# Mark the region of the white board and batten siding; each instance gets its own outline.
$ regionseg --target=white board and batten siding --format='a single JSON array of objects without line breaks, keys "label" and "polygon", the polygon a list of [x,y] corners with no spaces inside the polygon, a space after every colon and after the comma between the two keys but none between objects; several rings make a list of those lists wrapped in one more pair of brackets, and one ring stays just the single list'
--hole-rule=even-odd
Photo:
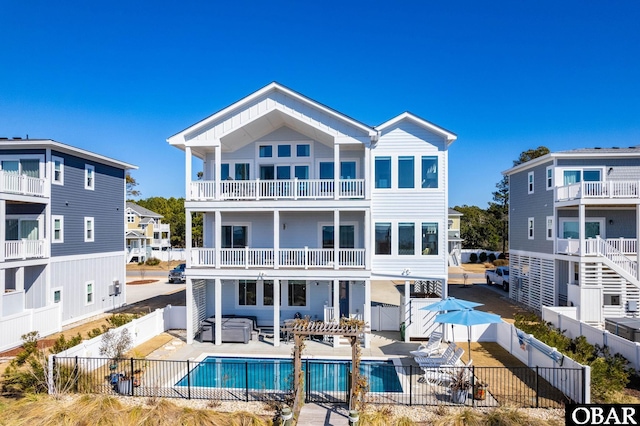
[{"label": "white board and batten siding", "polygon": [[[126,256],[123,252],[116,252],[82,256],[82,258],[74,256],[51,258],[51,288],[62,288],[61,294],[63,310],[62,324],[68,324],[115,308],[124,304],[126,300],[125,272]],[[117,296],[109,296],[109,288],[116,279],[120,282],[121,293]],[[93,303],[87,303],[86,283],[93,282]]]}]

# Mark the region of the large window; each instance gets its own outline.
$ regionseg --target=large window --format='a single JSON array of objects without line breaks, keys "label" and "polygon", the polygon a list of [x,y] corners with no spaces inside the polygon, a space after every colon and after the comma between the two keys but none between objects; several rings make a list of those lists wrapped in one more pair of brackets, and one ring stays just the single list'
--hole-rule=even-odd
[{"label": "large window", "polygon": [[278,145],[277,152],[278,150],[278,157],[291,157],[291,145]]},{"label": "large window", "polygon": [[295,176],[296,178],[305,180],[309,179],[309,166],[305,165],[301,165],[303,166],[295,166],[294,171]]},{"label": "large window", "polygon": [[320,162],[319,165],[319,178],[322,179],[333,179],[334,177],[334,163],[332,162]]},{"label": "large window", "polygon": [[310,155],[310,145],[308,144],[300,144],[296,145],[296,153],[297,157],[309,157]]},{"label": "large window", "polygon": [[64,235],[63,216],[57,216],[52,216],[53,226],[52,243],[60,243],[64,242]]},{"label": "large window", "polygon": [[398,188],[414,188],[415,173],[414,172],[414,157],[410,156],[401,156],[398,160]]},{"label": "large window", "polygon": [[273,306],[274,302],[274,284],[272,280],[264,280],[263,283],[263,306]]},{"label": "large window", "polygon": [[415,255],[415,227],[414,223],[398,223],[398,255]]},{"label": "large window", "polygon": [[[579,223],[576,219],[564,218],[560,218],[560,231],[563,239],[579,239]],[[585,238],[594,238],[597,236],[602,236],[604,231],[604,219],[589,219],[585,221]]]},{"label": "large window", "polygon": [[307,306],[307,294],[306,290],[307,286],[306,281],[298,280],[290,280],[288,284],[288,306]]},{"label": "large window", "polygon": [[239,284],[238,287],[239,291],[238,298],[238,304],[245,306],[255,306],[257,302],[256,280],[239,280]]},{"label": "large window", "polygon": [[274,165],[260,165],[260,179],[263,180],[273,180],[275,177],[275,170]]},{"label": "large window", "polygon": [[422,177],[421,188],[438,188],[438,158],[434,156],[423,156],[421,160],[422,160]]},{"label": "large window", "polygon": [[24,159],[6,160],[0,161],[0,166],[3,171],[9,173],[25,175],[29,177],[33,177],[36,178],[40,177],[40,161],[37,159]]},{"label": "large window", "polygon": [[376,157],[375,162],[375,188],[391,188],[391,157]]},{"label": "large window", "polygon": [[291,179],[291,167],[287,165],[285,166],[277,166],[276,169],[276,179],[282,180],[286,180]]},{"label": "large window", "polygon": [[52,181],[54,184],[63,185],[64,181],[64,159],[56,156],[52,156],[53,170],[53,179]]},{"label": "large window", "polygon": [[259,156],[264,158],[267,157],[272,157],[272,153],[273,149],[271,145],[262,145],[264,146],[259,146]]},{"label": "large window", "polygon": [[249,180],[250,178],[250,164],[248,163],[238,163],[236,164],[235,165],[235,180]]},{"label": "large window", "polygon": [[354,161],[343,161],[345,162],[341,162],[340,169],[340,178],[343,179],[355,179],[356,177],[356,162]]},{"label": "large window", "polygon": [[391,255],[391,223],[375,223],[375,255]]},{"label": "large window", "polygon": [[5,221],[5,240],[10,241],[15,241],[23,239],[34,240],[39,240],[39,222],[37,218],[30,219],[24,218],[7,218]]},{"label": "large window", "polygon": [[94,190],[95,186],[95,167],[89,164],[85,165],[85,189]]},{"label": "large window", "polygon": [[248,246],[248,230],[247,226],[224,225],[220,228],[222,228],[222,248],[243,248]]},{"label": "large window", "polygon": [[[355,248],[355,225],[340,225],[340,248]],[[322,248],[329,249],[334,247],[334,226],[330,225],[322,226]]]},{"label": "large window", "polygon": [[422,223],[422,255],[438,255],[438,223]]}]

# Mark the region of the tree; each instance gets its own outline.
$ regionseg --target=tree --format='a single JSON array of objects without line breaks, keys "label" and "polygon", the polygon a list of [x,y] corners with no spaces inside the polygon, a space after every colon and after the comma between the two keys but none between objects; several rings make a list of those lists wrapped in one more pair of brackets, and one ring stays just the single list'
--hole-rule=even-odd
[{"label": "tree", "polygon": [[464,218],[461,222],[461,237],[464,241],[463,248],[476,248],[494,251],[499,249],[499,238],[496,229],[497,222],[494,217],[485,210],[479,207],[463,205],[454,207],[455,210],[463,214]]},{"label": "tree", "polygon": [[[492,193],[494,202],[489,203],[488,213],[494,217],[497,222],[501,225],[496,227],[499,237],[502,241],[502,253],[506,252],[508,244],[508,228],[509,206],[509,181],[508,176],[504,176],[496,185],[496,191]],[[531,149],[521,152],[518,158],[513,161],[513,167],[519,165],[548,154],[550,151],[546,146],[540,146],[535,149]]]},{"label": "tree", "polygon": [[126,179],[126,194],[128,198],[131,197],[137,197],[141,195],[140,191],[134,188],[138,185],[137,181],[133,178],[129,172],[127,172],[125,177]]}]

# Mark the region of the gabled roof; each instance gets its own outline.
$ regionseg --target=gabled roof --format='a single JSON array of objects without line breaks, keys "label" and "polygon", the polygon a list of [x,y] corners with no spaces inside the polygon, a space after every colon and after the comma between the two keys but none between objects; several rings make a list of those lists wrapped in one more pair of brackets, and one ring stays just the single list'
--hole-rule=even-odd
[{"label": "gabled roof", "polygon": [[405,112],[375,127],[380,132],[382,132],[388,128],[393,126],[399,122],[404,120],[408,120],[429,131],[437,134],[443,137],[448,141],[447,146],[457,139],[457,135],[420,117],[409,112]]},{"label": "gabled roof", "polygon": [[[267,94],[278,92],[303,104],[304,106],[320,112],[337,120],[353,128],[357,129],[371,138],[377,138],[377,132],[373,128],[335,110],[309,98],[277,82],[272,83],[234,103],[172,136],[167,139],[170,144],[182,147],[190,135],[206,129],[218,121],[224,119],[229,115],[235,113],[239,113]],[[267,114],[280,107],[274,102],[268,106],[258,111],[252,111],[251,113],[257,116]],[[286,115],[292,113],[285,108],[278,112]]]},{"label": "gabled roof", "polygon": [[146,238],[146,236],[137,231],[133,230],[129,230],[131,231],[127,231],[126,234],[125,238],[133,239]]},{"label": "gabled roof", "polygon": [[100,163],[121,169],[137,169],[137,166],[98,154],[49,139],[15,139],[11,140],[0,140],[0,149],[50,149]]},{"label": "gabled roof", "polygon": [[143,217],[162,218],[163,216],[157,213],[136,204],[132,202],[127,202],[126,205],[126,209],[130,209],[140,216]]},{"label": "gabled roof", "polygon": [[448,211],[448,215],[451,216],[463,216],[463,214],[451,208],[449,208]]}]

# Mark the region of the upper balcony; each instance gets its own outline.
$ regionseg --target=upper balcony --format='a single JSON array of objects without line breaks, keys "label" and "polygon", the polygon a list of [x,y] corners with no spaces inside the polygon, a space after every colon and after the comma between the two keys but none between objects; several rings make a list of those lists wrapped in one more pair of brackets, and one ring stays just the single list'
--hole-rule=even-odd
[{"label": "upper balcony", "polygon": [[339,179],[337,192],[334,179],[315,179],[265,180],[256,179],[236,181],[230,180],[222,181],[217,187],[215,181],[199,181],[191,182],[190,192],[187,197],[189,201],[241,200],[271,200],[286,199],[290,200],[311,199],[365,199],[365,179]]},{"label": "upper balcony", "polygon": [[588,201],[586,200],[598,201],[613,200],[617,202],[628,200],[637,200],[640,196],[640,181],[583,181],[577,183],[556,187],[556,202],[574,201]]},{"label": "upper balcony", "polygon": [[5,193],[20,195],[42,197],[48,197],[47,190],[46,179],[42,178],[30,177],[26,175],[2,171],[0,171],[0,192]]},{"label": "upper balcony", "polygon": [[31,240],[29,239],[23,239],[19,240],[15,240],[5,241],[4,254],[4,260],[20,260],[42,258],[47,257],[47,241],[42,239]]}]

